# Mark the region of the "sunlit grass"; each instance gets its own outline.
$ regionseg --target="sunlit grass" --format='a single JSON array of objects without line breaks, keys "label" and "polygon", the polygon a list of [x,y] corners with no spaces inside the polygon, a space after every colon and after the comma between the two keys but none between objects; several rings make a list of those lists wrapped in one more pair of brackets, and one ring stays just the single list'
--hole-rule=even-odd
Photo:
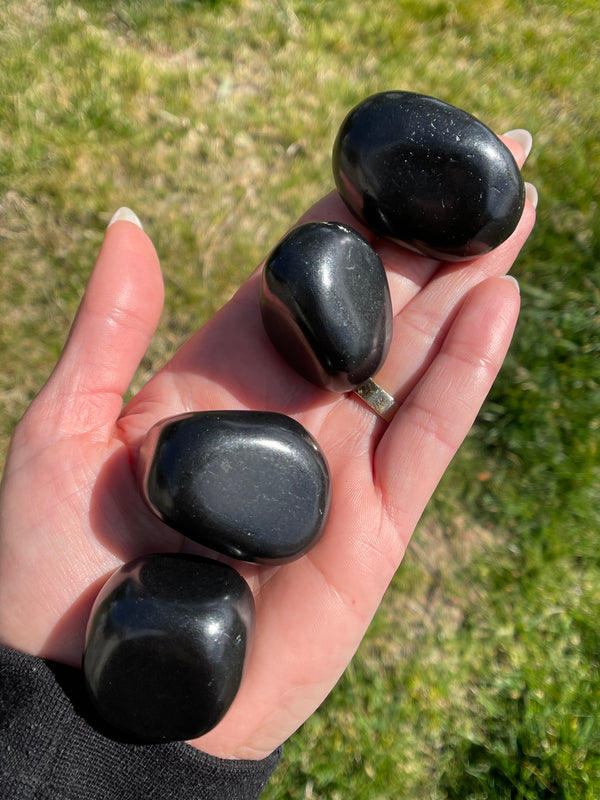
[{"label": "sunlit grass", "polygon": [[135,381],[134,388],[227,298],[307,205],[331,189],[330,151],[338,125],[353,103],[377,89],[404,88],[435,95],[471,111],[496,130],[529,127],[536,141],[524,173],[540,190],[539,222],[514,271],[522,285],[523,311],[510,357],[469,440],[442,485],[358,656],[325,705],[292,739],[266,798],[456,799],[589,798],[600,796],[598,642],[600,608],[598,453],[600,418],[599,243],[600,107],[597,101],[600,25],[595,0],[574,0],[567,4],[510,0],[291,1],[177,2],[170,0],[51,2],[0,0],[0,396],[3,402],[0,449],[4,454],[12,427],[48,374],[63,343],[108,219],[124,203],[137,212],[157,246],[166,280],[167,302],[160,329]]}]

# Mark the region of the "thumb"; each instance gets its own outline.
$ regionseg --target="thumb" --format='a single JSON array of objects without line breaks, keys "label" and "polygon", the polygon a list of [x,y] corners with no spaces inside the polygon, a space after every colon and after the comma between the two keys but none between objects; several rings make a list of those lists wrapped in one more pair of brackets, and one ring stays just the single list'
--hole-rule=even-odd
[{"label": "thumb", "polygon": [[102,246],[62,354],[48,381],[30,410],[54,439],[85,433],[108,439],[121,410],[123,395],[126,391],[156,329],[162,309],[164,290],[157,254],[136,215],[123,207],[114,216],[108,226]]}]

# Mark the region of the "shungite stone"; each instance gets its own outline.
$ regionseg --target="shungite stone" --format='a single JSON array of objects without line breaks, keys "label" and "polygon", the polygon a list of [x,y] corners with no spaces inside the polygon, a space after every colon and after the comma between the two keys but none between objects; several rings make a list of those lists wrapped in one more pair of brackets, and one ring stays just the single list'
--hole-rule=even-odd
[{"label": "shungite stone", "polygon": [[392,310],[388,282],[382,262],[370,244],[354,228],[335,222],[315,222],[302,225],[292,230],[275,248],[266,260],[263,271],[261,291],[261,311],[265,329],[273,344],[287,362],[306,379],[331,391],[342,392],[351,391],[377,372],[383,363],[388,352],[392,335]]},{"label": "shungite stone", "polygon": [[83,668],[88,693],[101,718],[118,737],[127,741],[154,743],[193,739],[211,730],[225,715],[237,693],[254,630],[254,601],[248,585],[234,569],[222,563],[197,556],[178,554],[145,555],[125,565],[112,575],[97,597],[88,625]]},{"label": "shungite stone", "polygon": [[338,191],[352,212],[373,231],[422,254],[445,260],[464,260],[486,253],[499,245],[514,231],[523,211],[525,197],[524,186],[518,166],[509,149],[487,126],[470,114],[438,99],[410,92],[390,91],[371,96],[354,108],[342,123],[333,148],[333,172]]},{"label": "shungite stone", "polygon": [[142,446],[140,464],[142,492],[151,509],[172,528],[207,547],[238,559],[261,563],[282,563],[299,557],[316,543],[324,531],[331,503],[331,483],[327,462],[316,441],[298,422],[283,414],[258,411],[211,411],[186,414],[163,421],[150,430]]}]

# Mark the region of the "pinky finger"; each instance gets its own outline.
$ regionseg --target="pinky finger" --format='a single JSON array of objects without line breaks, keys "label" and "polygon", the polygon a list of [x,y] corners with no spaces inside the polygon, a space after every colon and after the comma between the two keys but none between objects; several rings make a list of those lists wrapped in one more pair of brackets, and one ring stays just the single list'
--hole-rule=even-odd
[{"label": "pinky finger", "polygon": [[375,458],[375,478],[381,493],[385,509],[397,532],[412,531],[443,474],[471,427],[503,363],[515,328],[520,305],[517,285],[513,278],[491,278],[477,285],[467,296],[439,352],[427,371],[406,399],[379,444]]}]

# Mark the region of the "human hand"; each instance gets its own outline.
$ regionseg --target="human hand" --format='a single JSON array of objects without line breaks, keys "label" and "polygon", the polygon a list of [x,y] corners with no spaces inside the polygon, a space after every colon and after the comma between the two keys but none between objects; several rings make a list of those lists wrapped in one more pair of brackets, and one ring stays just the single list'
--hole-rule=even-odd
[{"label": "human hand", "polygon": [[[132,222],[119,221],[109,227],[63,354],[52,375],[15,430],[0,491],[0,642],[28,653],[80,666],[88,615],[95,596],[113,569],[141,554],[166,551],[205,552],[153,517],[139,495],[135,476],[138,451],[145,433],[159,419],[192,410],[255,409],[283,412],[295,418],[317,439],[330,464],[334,501],[325,535],[307,555],[289,564],[272,567],[236,563],[253,590],[257,613],[256,636],[240,691],[222,723],[192,744],[216,756],[260,759],[278,746],[318,707],[349,663],[400,561],[424,507],[475,418],[505,356],[518,315],[519,299],[514,283],[500,278],[508,271],[534,224],[534,208],[528,200],[520,225],[508,241],[489,254],[467,263],[445,264],[413,254],[374,237],[353,219],[335,192],[316,204],[301,221],[335,219],[357,228],[374,244],[387,269],[395,317],[392,349],[376,381],[395,396],[401,407],[390,424],[383,422],[354,395],[336,395],[309,384],[282,361],[264,333],[259,308],[259,270],[246,281],[232,300],[180,349],[122,410],[122,398],[155,330],[162,308],[163,288],[158,259],[149,238]],[[518,143],[506,140],[521,165],[525,155]]]}]

